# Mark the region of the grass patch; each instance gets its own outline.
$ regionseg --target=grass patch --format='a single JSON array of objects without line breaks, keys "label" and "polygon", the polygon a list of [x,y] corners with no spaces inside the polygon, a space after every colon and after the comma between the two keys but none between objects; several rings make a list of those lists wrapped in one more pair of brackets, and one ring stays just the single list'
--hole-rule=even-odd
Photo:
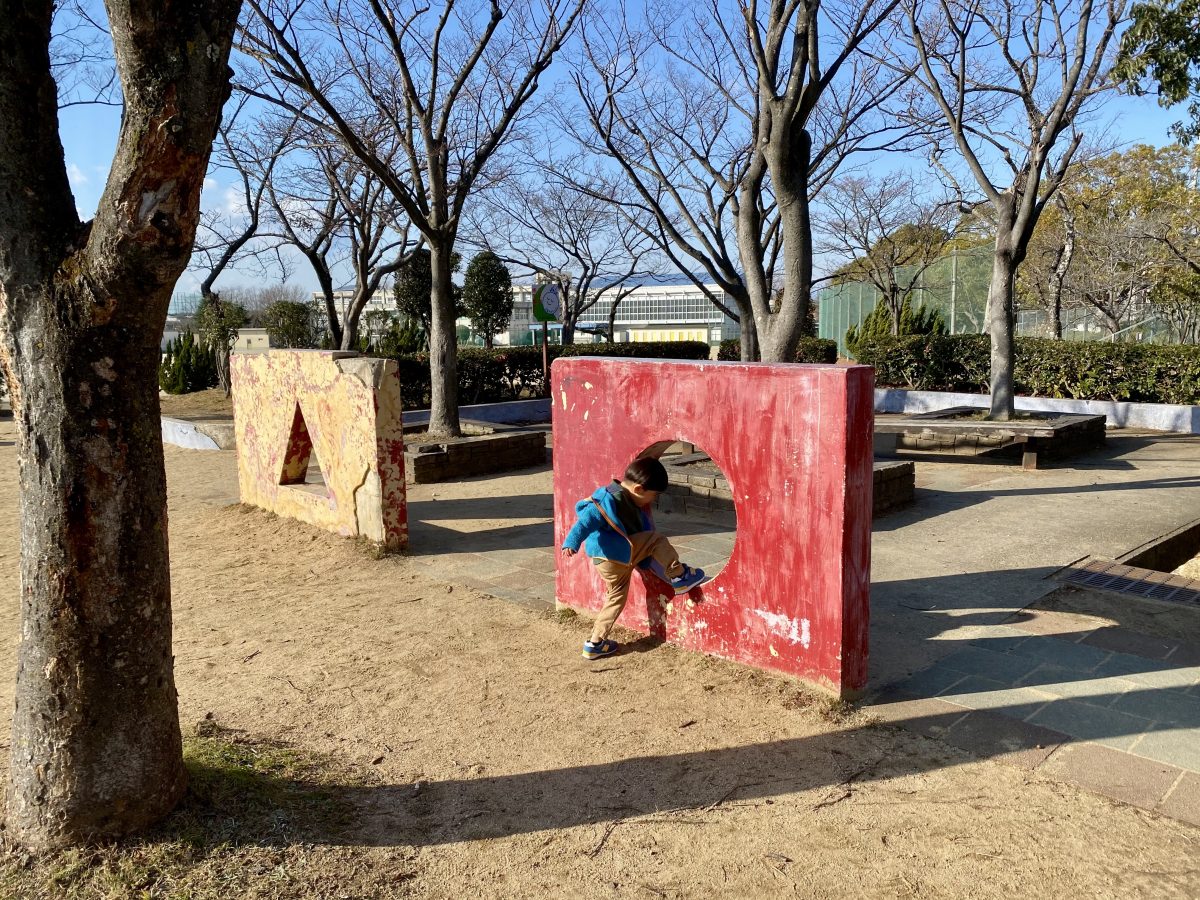
[{"label": "grass patch", "polygon": [[152,831],[137,838],[40,855],[9,849],[0,854],[0,897],[27,900],[127,900],[225,900],[229,898],[374,897],[393,896],[391,888],[412,875],[395,849],[354,846],[351,827],[357,817],[352,795],[374,781],[338,760],[272,741],[247,739],[206,721],[185,742],[184,755],[189,774],[189,789],[177,809]]},{"label": "grass patch", "polygon": [[839,698],[822,695],[807,691],[798,690],[783,699],[783,706],[789,710],[806,712],[827,723],[840,726],[868,724],[871,719],[869,715],[860,710],[855,704]]}]

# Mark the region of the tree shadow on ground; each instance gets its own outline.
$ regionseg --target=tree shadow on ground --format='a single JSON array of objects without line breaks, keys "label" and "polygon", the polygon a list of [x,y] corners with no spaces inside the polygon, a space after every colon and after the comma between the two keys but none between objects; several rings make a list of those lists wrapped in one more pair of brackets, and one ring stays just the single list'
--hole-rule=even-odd
[{"label": "tree shadow on ground", "polygon": [[[584,826],[697,817],[707,821],[722,804],[766,802],[795,792],[826,788],[849,792],[853,785],[930,772],[965,760],[958,752],[929,743],[898,754],[888,726],[900,726],[920,734],[945,736],[950,744],[976,758],[1013,757],[1026,752],[1044,757],[1063,743],[1065,735],[1020,721],[1031,711],[1030,704],[1012,704],[974,711],[964,709],[928,714],[889,716],[886,725],[858,724],[823,733],[711,750],[644,756],[538,771],[399,783],[323,780],[253,770],[200,769],[209,791],[192,794],[155,837],[183,841],[201,851],[235,843],[283,846],[298,843],[370,846],[433,846]],[[1125,736],[1119,724],[1098,718],[1086,739],[1099,740]],[[210,795],[215,780],[221,800],[215,803]],[[1115,699],[1114,695],[1098,695],[1099,702]],[[1139,693],[1148,697],[1158,692],[1147,688]],[[891,698],[899,706],[910,698]],[[584,718],[578,727],[594,727]]]}]

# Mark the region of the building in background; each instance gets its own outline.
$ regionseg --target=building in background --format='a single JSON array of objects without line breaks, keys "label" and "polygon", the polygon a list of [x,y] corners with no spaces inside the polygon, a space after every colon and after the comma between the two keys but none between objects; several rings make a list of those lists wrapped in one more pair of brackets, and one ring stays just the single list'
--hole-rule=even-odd
[{"label": "building in background", "polygon": [[[378,289],[366,303],[362,312],[360,323],[368,321],[368,312],[381,311],[393,316],[397,312],[391,285]],[[337,288],[333,293],[333,299],[340,324],[344,325],[348,310],[353,300],[355,291],[354,285]],[[315,290],[311,295],[323,323],[327,319],[324,294]]]},{"label": "building in background", "polygon": [[[693,340],[716,345],[725,340],[740,337],[739,324],[719,310],[692,281],[683,276],[654,276],[637,279],[635,288],[618,303],[613,324],[613,339],[617,343],[658,341]],[[508,330],[497,337],[495,343],[501,346],[528,345],[540,342],[540,324],[533,319],[532,285],[514,285],[514,311]],[[575,339],[578,344],[607,341],[609,318],[617,291],[613,290],[611,298],[607,293],[579,318]],[[548,327],[551,343],[561,341],[561,323],[551,323]],[[732,307],[733,303],[718,286],[709,284],[708,288]],[[470,324],[461,319],[460,324]]]}]

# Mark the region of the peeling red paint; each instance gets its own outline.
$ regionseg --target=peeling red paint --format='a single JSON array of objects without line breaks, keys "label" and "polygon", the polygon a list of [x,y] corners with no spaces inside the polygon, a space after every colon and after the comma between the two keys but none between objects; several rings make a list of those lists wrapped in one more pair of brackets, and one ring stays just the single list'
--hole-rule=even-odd
[{"label": "peeling red paint", "polygon": [[[731,559],[714,581],[678,599],[654,577],[635,578],[621,624],[659,635],[682,647],[799,677],[848,697],[864,690],[867,676],[872,471],[873,373],[869,367],[620,360],[579,357],[555,361],[552,374],[556,544],[560,544],[574,520],[574,503],[622,472],[627,463],[658,442],[678,440],[703,446],[731,483],[738,522],[737,538]],[[600,609],[605,587],[591,565],[559,556],[556,590],[558,602],[590,613]]]}]

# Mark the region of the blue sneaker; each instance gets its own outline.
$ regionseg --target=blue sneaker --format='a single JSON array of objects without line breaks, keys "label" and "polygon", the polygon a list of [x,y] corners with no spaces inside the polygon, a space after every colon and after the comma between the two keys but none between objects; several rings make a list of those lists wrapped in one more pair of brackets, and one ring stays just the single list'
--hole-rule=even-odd
[{"label": "blue sneaker", "polygon": [[705,581],[706,577],[702,569],[690,567],[685,565],[684,570],[678,577],[671,579],[670,583],[674,589],[676,594],[684,594]]},{"label": "blue sneaker", "polygon": [[584,642],[582,655],[585,659],[594,660],[609,656],[615,653],[619,650],[620,646],[617,642],[605,639],[598,642],[586,641]]}]

